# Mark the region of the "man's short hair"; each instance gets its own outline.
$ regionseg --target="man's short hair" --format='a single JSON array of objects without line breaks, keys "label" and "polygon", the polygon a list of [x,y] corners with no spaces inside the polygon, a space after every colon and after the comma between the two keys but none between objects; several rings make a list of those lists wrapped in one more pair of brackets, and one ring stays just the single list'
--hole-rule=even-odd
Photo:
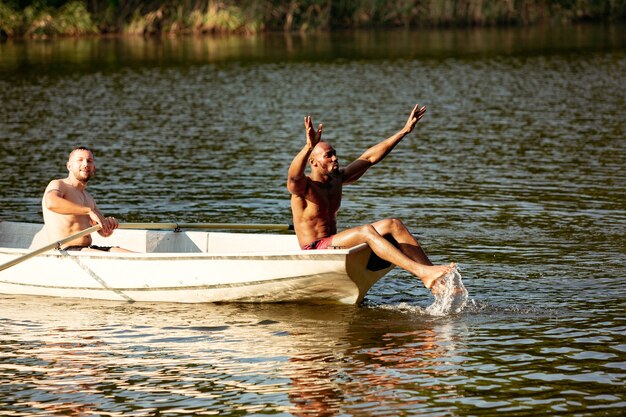
[{"label": "man's short hair", "polygon": [[79,147],[75,147],[71,152],[70,151],[69,158],[71,158],[72,154],[77,151],[87,151],[91,153],[93,156],[93,151],[90,149],[84,146],[77,146]]},{"label": "man's short hair", "polygon": [[93,153],[92,150],[84,146],[78,146],[73,149],[71,153],[75,152],[73,151],[83,150],[88,151]]}]

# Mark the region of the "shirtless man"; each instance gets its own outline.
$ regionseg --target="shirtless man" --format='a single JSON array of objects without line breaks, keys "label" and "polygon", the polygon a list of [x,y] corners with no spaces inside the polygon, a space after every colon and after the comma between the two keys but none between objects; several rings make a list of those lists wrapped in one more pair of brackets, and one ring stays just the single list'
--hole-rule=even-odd
[{"label": "shirtless man", "polygon": [[[426,109],[415,105],[403,129],[392,136],[369,148],[357,159],[343,168],[339,168],[338,160],[334,148],[328,143],[321,140],[323,124],[315,132],[310,116],[305,117],[306,144],[296,156],[289,167],[287,185],[290,193],[294,227],[301,249],[323,249],[341,247],[351,247],[366,242],[379,257],[406,270],[419,278],[428,289],[437,294],[443,291],[443,280],[439,280],[454,268],[454,264],[436,266],[431,263],[418,242],[399,219],[391,218],[337,232],[336,218],[341,202],[343,186],[355,182],[372,166],[376,164],[389,154],[402,139],[413,130],[418,121],[423,117]],[[398,248],[383,237],[387,235],[391,236],[398,244]],[[304,175],[307,162],[311,170],[309,176]]]},{"label": "shirtless man", "polygon": [[[46,188],[42,201],[42,207],[46,233],[49,242],[58,241],[98,223],[102,228],[97,232],[104,237],[109,237],[118,226],[117,220],[113,217],[105,217],[97,207],[94,199],[85,189],[90,178],[94,176],[96,170],[94,157],[92,151],[84,147],[78,147],[71,152],[66,166],[69,172],[68,178],[52,180]],[[127,252],[127,250],[117,247],[92,246],[92,235],[86,235],[66,243],[62,249],[69,250]]]}]

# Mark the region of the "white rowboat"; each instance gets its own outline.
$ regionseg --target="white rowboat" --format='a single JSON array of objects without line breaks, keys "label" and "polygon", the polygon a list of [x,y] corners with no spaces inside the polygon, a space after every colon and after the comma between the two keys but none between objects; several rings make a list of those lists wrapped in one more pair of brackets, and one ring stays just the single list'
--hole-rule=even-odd
[{"label": "white rowboat", "polygon": [[[156,230],[152,227],[135,230],[121,226],[106,240],[96,233],[92,234],[94,245],[118,246],[138,252],[134,253],[64,251],[52,249],[0,270],[0,294],[16,294],[113,300],[192,303],[215,302],[293,302],[359,304],[372,286],[393,267],[376,257],[366,244],[347,249],[302,251],[299,247],[294,234],[283,234],[200,231]],[[41,240],[42,224],[0,221],[0,264],[6,264],[49,243]]]}]

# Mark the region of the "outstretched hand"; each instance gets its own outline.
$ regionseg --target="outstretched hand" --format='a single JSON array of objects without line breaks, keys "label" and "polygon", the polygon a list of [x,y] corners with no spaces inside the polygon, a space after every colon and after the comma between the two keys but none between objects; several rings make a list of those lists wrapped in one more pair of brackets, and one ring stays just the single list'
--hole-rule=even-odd
[{"label": "outstretched hand", "polygon": [[406,133],[410,133],[414,128],[417,123],[424,115],[426,110],[425,105],[420,108],[418,104],[416,104],[409,117],[405,125],[404,129]]},{"label": "outstretched hand", "polygon": [[323,128],[323,124],[319,124],[317,132],[314,130],[311,118],[309,115],[304,118],[304,123],[305,127],[307,144],[312,148],[313,148],[320,142]]}]

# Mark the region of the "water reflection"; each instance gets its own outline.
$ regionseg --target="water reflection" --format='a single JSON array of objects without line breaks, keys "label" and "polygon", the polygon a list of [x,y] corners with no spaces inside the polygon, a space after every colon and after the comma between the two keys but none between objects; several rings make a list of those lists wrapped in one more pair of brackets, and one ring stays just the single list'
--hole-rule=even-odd
[{"label": "water reflection", "polygon": [[273,34],[246,37],[238,36],[208,37],[165,37],[161,38],[123,37],[88,39],[61,39],[53,41],[11,41],[0,43],[0,73],[5,75],[17,71],[40,74],[43,68],[50,74],[62,75],[70,68],[74,71],[94,70],[107,72],[117,71],[120,67],[190,65],[244,60],[257,62],[296,61],[318,61],[376,59],[446,58],[450,56],[487,56],[529,54],[581,53],[587,50],[612,49],[623,46],[624,27],[618,26],[595,26],[527,28],[483,28],[463,30],[411,31],[357,31],[341,33],[322,33],[313,35]]},{"label": "water reflection", "polygon": [[[581,400],[613,407],[623,399],[618,390],[625,378],[619,322],[608,323],[606,317],[593,320],[583,315],[565,315],[558,311],[499,309],[487,306],[470,308],[461,319],[453,317],[435,318],[418,307],[332,307],[281,305],[221,305],[191,306],[107,303],[84,300],[60,302],[46,298],[2,297],[0,381],[1,404],[20,415],[39,413],[65,413],[72,415],[103,412],[174,415],[213,411],[248,412],[285,412],[295,415],[366,415],[389,412],[443,412],[457,406],[505,410],[526,409],[545,413],[547,405],[564,410],[574,409]],[[552,399],[548,404],[537,400],[545,395]]]},{"label": "water reflection", "polygon": [[[389,311],[381,315],[374,311],[349,307],[255,306],[217,306],[187,307],[154,305],[144,306],[86,302],[62,305],[51,300],[22,297],[18,299],[3,298],[3,326],[22,327],[23,333],[14,333],[2,340],[2,350],[14,352],[0,363],[5,394],[10,394],[20,411],[79,414],[109,409],[123,414],[140,405],[144,413],[154,407],[170,413],[179,412],[190,413],[196,410],[225,409],[252,412],[270,409],[288,411],[296,415],[335,415],[345,408],[376,409],[388,401],[388,391],[414,389],[420,385],[413,375],[417,368],[430,369],[424,376],[451,375],[454,371],[438,371],[458,350],[458,331],[447,324],[426,323],[420,331],[415,329],[416,319]],[[449,392],[453,388],[444,383],[427,388]],[[21,382],[18,388],[8,380],[17,376]],[[361,399],[366,398],[372,406],[364,406]]]}]

